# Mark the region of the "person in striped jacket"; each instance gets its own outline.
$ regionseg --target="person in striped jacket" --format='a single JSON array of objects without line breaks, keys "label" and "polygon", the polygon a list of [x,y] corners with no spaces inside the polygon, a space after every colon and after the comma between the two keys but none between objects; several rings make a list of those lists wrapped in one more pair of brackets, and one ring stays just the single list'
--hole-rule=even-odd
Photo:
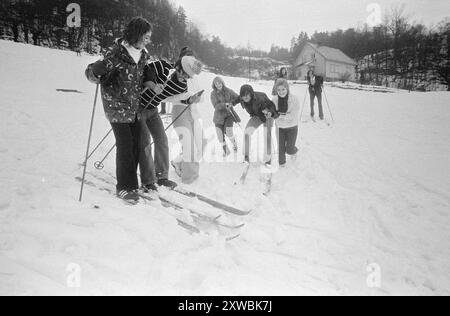
[{"label": "person in striped jacket", "polygon": [[[161,102],[174,102],[174,100],[181,101],[187,104],[192,104],[199,101],[188,92],[187,75],[182,66],[182,61],[193,63],[197,62],[193,56],[183,56],[183,51],[180,60],[180,61],[173,65],[163,60],[159,60],[148,64],[144,73],[144,92],[142,93],[141,104],[140,122],[141,128],[141,141],[139,162],[141,174],[141,180],[144,191],[148,192],[157,190],[157,185],[172,188],[177,187],[176,183],[168,179],[169,173],[169,151],[168,140],[162,120],[158,111],[158,107]],[[154,160],[152,153],[152,137],[155,147],[155,155]]]}]

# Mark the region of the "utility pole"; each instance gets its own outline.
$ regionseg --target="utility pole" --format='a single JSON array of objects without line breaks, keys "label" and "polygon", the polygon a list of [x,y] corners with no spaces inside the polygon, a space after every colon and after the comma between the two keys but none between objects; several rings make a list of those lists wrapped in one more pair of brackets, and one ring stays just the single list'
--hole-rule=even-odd
[{"label": "utility pole", "polygon": [[251,80],[251,50],[250,41],[248,41],[248,57],[249,55],[248,64],[248,79],[250,83]]}]

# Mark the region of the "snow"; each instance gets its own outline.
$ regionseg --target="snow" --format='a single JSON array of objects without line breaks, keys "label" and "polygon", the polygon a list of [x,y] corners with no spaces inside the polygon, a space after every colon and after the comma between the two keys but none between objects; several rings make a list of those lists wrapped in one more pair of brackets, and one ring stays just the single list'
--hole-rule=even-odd
[{"label": "snow", "polygon": [[[227,163],[221,161],[212,124],[213,109],[208,100],[213,74],[203,73],[196,84],[207,91],[202,107],[206,134],[212,140],[206,160],[201,166],[201,179],[195,184],[187,188],[243,209],[253,211],[248,217],[235,220],[247,223],[238,239],[228,242],[218,233],[191,235],[177,225],[173,212],[162,207],[148,205],[126,206],[106,192],[87,186],[82,204],[78,202],[79,184],[74,177],[80,177],[95,89],[84,77],[84,68],[96,57],[8,42],[0,40],[0,109],[2,118],[0,145],[1,168],[0,225],[0,295],[113,295],[117,294],[182,295],[296,295],[308,294],[331,295],[450,295],[450,179],[448,171],[450,164],[450,94],[445,92],[427,93],[381,93],[325,87],[336,124],[312,123],[308,117],[308,103],[305,107],[300,128],[299,159],[275,174],[273,191],[268,199],[262,195],[264,186],[257,168],[251,169],[245,186],[234,186],[242,171],[241,156]],[[105,171],[97,171],[89,164],[88,180],[103,185],[96,177],[110,179],[114,171],[114,156],[105,161]],[[93,143],[97,143],[109,128],[99,101],[96,113]],[[226,84],[237,91],[247,80],[240,78],[225,78]],[[271,93],[272,82],[253,82],[255,89]],[[99,159],[115,141],[110,137],[93,159]],[[380,282],[371,283],[370,267],[380,268]],[[293,85],[292,92],[304,99],[305,85]],[[169,134],[174,155],[179,147],[172,129]],[[57,92],[56,88],[79,90],[82,94]],[[239,108],[244,127],[249,117]],[[242,149],[241,133],[238,126],[239,144]],[[79,276],[80,284],[71,282]]]}]

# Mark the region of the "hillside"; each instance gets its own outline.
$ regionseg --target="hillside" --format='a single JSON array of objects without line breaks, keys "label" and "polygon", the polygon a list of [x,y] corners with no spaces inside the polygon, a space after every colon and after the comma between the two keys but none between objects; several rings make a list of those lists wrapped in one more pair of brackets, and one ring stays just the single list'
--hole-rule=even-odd
[{"label": "hillside", "polygon": [[[34,294],[111,295],[119,294],[180,295],[289,295],[316,294],[347,295],[356,294],[379,295],[450,295],[450,179],[446,170],[450,164],[450,107],[450,94],[445,92],[427,93],[381,93],[325,87],[336,124],[329,127],[325,124],[309,122],[306,104],[300,128],[299,159],[274,175],[274,189],[269,199],[263,196],[258,169],[251,170],[247,184],[242,187],[234,185],[242,170],[240,160],[226,163],[221,160],[219,147],[210,146],[206,160],[201,165],[201,179],[187,188],[253,213],[242,219],[245,224],[238,239],[227,243],[220,233],[193,235],[177,225],[174,211],[155,204],[129,207],[106,192],[87,186],[83,203],[78,202],[79,184],[74,178],[81,175],[80,163],[84,155],[95,88],[84,77],[84,69],[95,57],[0,40],[0,112],[2,117],[0,145],[1,168],[0,227],[0,294],[30,295]],[[206,136],[214,141],[213,108],[208,99],[214,74],[205,72],[196,81],[197,88],[207,90],[201,106]],[[105,183],[99,178],[110,180],[115,168],[114,157],[109,157],[103,171],[96,171],[89,165],[88,181],[113,190],[113,185]],[[98,142],[109,128],[100,104],[96,114],[93,143]],[[380,267],[380,287],[370,288],[367,281],[372,267]],[[81,287],[68,287],[73,266],[81,268]],[[225,78],[227,85],[237,91],[247,80],[239,78]],[[269,93],[272,89],[272,80],[253,83],[256,90]],[[304,85],[294,85],[291,92],[303,100],[306,91]],[[169,135],[173,155],[177,153],[177,138],[171,129]],[[115,140],[109,139],[93,160],[101,158]],[[244,127],[249,116],[239,108]],[[56,89],[76,90],[82,93],[60,92]],[[242,132],[236,128],[242,149]]]}]

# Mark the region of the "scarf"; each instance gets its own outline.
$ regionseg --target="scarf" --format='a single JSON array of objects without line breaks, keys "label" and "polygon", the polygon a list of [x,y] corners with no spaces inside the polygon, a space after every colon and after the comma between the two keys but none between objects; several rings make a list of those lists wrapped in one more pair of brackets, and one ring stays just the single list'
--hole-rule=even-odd
[{"label": "scarf", "polygon": [[284,114],[288,112],[288,107],[289,95],[285,96],[287,97],[282,98],[278,96],[278,112]]},{"label": "scarf", "polygon": [[139,62],[141,57],[142,51],[142,50],[137,49],[134,47],[130,45],[126,42],[122,42],[124,43],[122,45],[125,47],[129,54],[135,62],[137,65]]}]

